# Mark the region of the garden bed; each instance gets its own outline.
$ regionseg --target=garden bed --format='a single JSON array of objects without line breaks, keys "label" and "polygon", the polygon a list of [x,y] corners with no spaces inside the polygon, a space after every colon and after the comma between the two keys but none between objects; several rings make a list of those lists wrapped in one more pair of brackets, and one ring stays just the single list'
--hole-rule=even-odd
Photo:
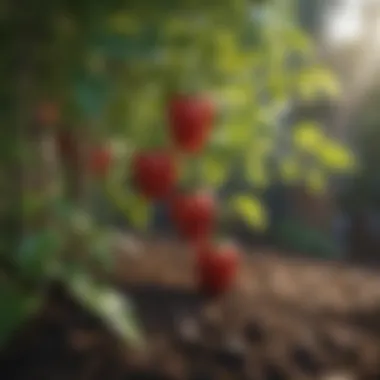
[{"label": "garden bed", "polygon": [[207,300],[196,292],[191,273],[191,257],[180,244],[154,240],[143,245],[140,255],[134,256],[119,251],[120,269],[116,281],[124,292],[132,297],[146,334],[147,342],[146,349],[139,350],[126,347],[107,331],[101,323],[83,310],[59,287],[53,289],[50,298],[43,311],[20,332],[2,354],[0,369],[0,378],[10,380],[44,380],[195,379],[319,379],[335,374],[346,378],[375,379],[380,377],[380,330],[379,326],[380,282],[376,274],[336,264],[312,263],[295,259],[285,259],[270,252],[246,258],[237,288],[223,299]]}]

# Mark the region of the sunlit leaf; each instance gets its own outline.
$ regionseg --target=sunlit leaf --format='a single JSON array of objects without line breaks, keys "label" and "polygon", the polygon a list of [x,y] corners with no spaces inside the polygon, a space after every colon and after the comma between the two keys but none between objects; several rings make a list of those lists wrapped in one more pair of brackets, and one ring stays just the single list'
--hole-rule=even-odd
[{"label": "sunlit leaf", "polygon": [[236,53],[231,51],[232,52],[226,52],[218,57],[215,64],[215,69],[224,74],[234,74],[236,73],[240,70],[244,70],[246,63],[244,57]]},{"label": "sunlit leaf", "polygon": [[263,205],[260,200],[253,196],[249,195],[240,195],[232,197],[230,201],[230,205],[233,210],[244,219],[244,221],[253,227],[259,229],[265,229],[268,224],[268,217],[265,209]]},{"label": "sunlit leaf", "polygon": [[246,90],[247,89],[242,86],[229,86],[231,87],[222,88],[217,90],[216,95],[220,100],[221,103],[226,105],[229,106],[239,106],[246,104],[248,100],[250,100],[247,95],[248,95]]},{"label": "sunlit leaf", "polygon": [[329,71],[323,68],[317,67],[310,67],[300,72],[298,80],[298,88],[301,95],[302,96],[307,99],[312,98],[316,95],[323,94],[335,97],[340,94],[340,87],[339,83],[332,75]]},{"label": "sunlit leaf", "polygon": [[321,143],[323,139],[323,134],[320,127],[316,123],[312,122],[301,122],[294,127],[293,136],[293,140],[297,148],[305,150],[313,153],[316,149],[321,149]]},{"label": "sunlit leaf", "polygon": [[252,131],[251,126],[248,120],[246,122],[242,121],[234,123],[232,121],[227,123],[221,127],[220,134],[219,138],[227,142],[229,146],[242,147],[248,144],[252,138]]},{"label": "sunlit leaf", "polygon": [[135,312],[127,297],[108,287],[98,284],[94,279],[87,275],[80,272],[78,272],[66,278],[66,282],[73,295],[91,312],[99,316],[113,332],[130,343],[135,345],[139,345],[143,344],[143,339],[141,329],[137,321]]},{"label": "sunlit leaf", "polygon": [[349,149],[342,146],[341,144],[326,140],[325,140],[323,145],[318,154],[321,161],[329,170],[341,172],[353,170],[355,167],[355,158],[353,154]]}]

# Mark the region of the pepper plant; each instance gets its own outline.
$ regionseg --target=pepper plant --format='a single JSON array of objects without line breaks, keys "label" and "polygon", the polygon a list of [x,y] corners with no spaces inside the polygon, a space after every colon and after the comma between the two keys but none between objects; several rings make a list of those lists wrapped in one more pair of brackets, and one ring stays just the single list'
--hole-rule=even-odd
[{"label": "pepper plant", "polygon": [[[182,168],[181,181],[184,186],[198,186],[219,189],[238,165],[246,179],[254,184],[257,192],[234,194],[226,203],[225,214],[238,213],[254,228],[263,229],[269,222],[259,196],[275,177],[289,183],[304,183],[313,191],[323,191],[331,174],[352,168],[353,160],[348,151],[311,120],[300,120],[282,140],[280,113],[294,102],[312,102],[319,97],[339,97],[339,87],[333,76],[319,61],[312,43],[298,28],[293,16],[293,4],[276,1],[225,0],[193,1],[163,0],[151,2],[144,0],[137,2],[114,0],[94,2],[85,0],[3,1],[0,11],[3,58],[0,71],[4,103],[1,112],[1,202],[2,234],[1,239],[0,344],[4,344],[18,327],[39,309],[52,282],[58,281],[84,306],[104,319],[106,324],[129,342],[142,343],[142,336],[132,306],[106,279],[112,274],[114,235],[97,208],[100,196],[125,214],[127,220],[138,230],[147,229],[154,204],[147,202],[134,190],[130,167],[131,159],[136,151],[160,146],[168,141],[167,100],[174,95],[208,96],[217,105],[217,112],[210,143],[205,151]],[[277,150],[280,139],[287,149]]]}]

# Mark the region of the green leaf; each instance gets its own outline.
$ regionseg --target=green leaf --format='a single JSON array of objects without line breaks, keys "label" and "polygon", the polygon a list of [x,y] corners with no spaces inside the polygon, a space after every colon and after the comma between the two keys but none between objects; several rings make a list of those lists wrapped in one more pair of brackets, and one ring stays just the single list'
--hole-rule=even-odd
[{"label": "green leaf", "polygon": [[336,78],[332,76],[331,72],[323,68],[319,67],[310,67],[301,71],[299,75],[298,82],[298,89],[302,97],[308,99],[313,98],[317,95],[321,93],[328,96],[335,97],[339,95],[341,91],[339,83]]},{"label": "green leaf", "polygon": [[77,234],[83,236],[88,236],[91,232],[94,226],[93,221],[90,215],[86,212],[78,209],[79,210],[73,210],[70,216],[70,228]]},{"label": "green leaf", "polygon": [[140,31],[142,26],[141,21],[126,11],[122,12],[118,11],[120,12],[116,12],[110,16],[107,21],[107,30],[111,33],[119,34],[127,36],[135,35]]},{"label": "green leaf", "polygon": [[290,219],[282,222],[276,229],[276,235],[280,245],[287,249],[294,250],[310,256],[322,258],[326,259],[339,257],[341,253],[336,243],[327,235],[322,232],[317,230],[301,221]]},{"label": "green leaf", "polygon": [[314,152],[317,150],[321,149],[321,144],[324,137],[322,131],[320,127],[317,123],[308,121],[304,121],[299,123],[294,127],[293,136],[293,140],[296,147],[300,149],[305,150],[309,152]]},{"label": "green leaf", "polygon": [[9,283],[2,283],[0,287],[0,307],[1,311],[0,318],[0,347],[3,347],[22,324],[24,323],[37,311],[41,304],[42,298],[37,294],[33,295],[29,295],[22,292],[15,286]]},{"label": "green leaf", "polygon": [[65,223],[68,223],[71,217],[73,210],[73,205],[71,204],[66,200],[61,198],[56,198],[52,205],[52,209],[58,220],[59,220]]},{"label": "green leaf", "polygon": [[135,344],[142,344],[142,337],[139,324],[138,324],[132,305],[125,295],[123,295],[110,288],[103,288],[98,295],[98,312],[112,330],[116,332],[121,338],[132,342]]},{"label": "green leaf", "polygon": [[340,172],[351,171],[355,169],[356,162],[353,154],[350,150],[338,143],[327,139],[323,143],[323,149],[320,149],[317,155],[321,163],[327,167],[331,171],[336,172]]},{"label": "green leaf", "polygon": [[245,146],[249,142],[250,142],[252,138],[252,134],[251,123],[249,119],[236,122],[232,119],[222,126],[220,134],[217,138],[221,140],[223,139],[228,141],[228,145],[232,147],[241,147]]},{"label": "green leaf", "polygon": [[26,219],[32,218],[40,211],[46,206],[46,199],[42,196],[39,194],[34,194],[30,192],[24,196],[23,203],[23,214]]},{"label": "green leaf", "polygon": [[100,266],[104,270],[111,274],[114,269],[115,257],[113,250],[114,244],[114,240],[113,235],[102,231],[98,231],[91,238],[89,254],[89,259],[96,265]]},{"label": "green leaf", "polygon": [[262,189],[267,187],[269,183],[269,179],[268,172],[265,162],[266,157],[267,153],[264,146],[262,146],[258,149],[252,147],[250,151],[246,153],[245,161],[246,159],[245,166],[246,166],[245,171],[246,178],[257,188],[261,188]]},{"label": "green leaf", "polygon": [[233,211],[237,213],[250,225],[255,228],[259,229],[263,229],[267,228],[268,224],[268,217],[265,209],[260,200],[253,196],[249,195],[239,195],[233,197],[230,201],[230,205]]},{"label": "green leaf", "polygon": [[124,191],[117,183],[113,182],[108,182],[105,188],[105,191],[107,196],[116,207],[119,210],[124,213],[126,217],[134,227],[142,230],[147,228],[150,219],[151,213],[151,208],[149,202],[137,195],[130,191]]},{"label": "green leaf", "polygon": [[17,264],[23,273],[28,276],[40,278],[42,276],[48,275],[52,274],[59,262],[59,253],[62,241],[59,232],[52,229],[49,229],[36,234],[25,236],[21,241],[18,252],[14,256]]},{"label": "green leaf", "polygon": [[223,184],[227,177],[229,168],[224,160],[222,161],[212,157],[203,157],[200,163],[201,176],[202,178],[202,183],[218,188]]},{"label": "green leaf", "polygon": [[307,35],[303,33],[299,30],[292,28],[286,32],[284,36],[287,43],[294,51],[300,52],[306,55],[310,55],[312,52],[312,44],[310,40],[308,39]]},{"label": "green leaf", "polygon": [[150,220],[151,212],[150,204],[146,200],[139,196],[131,192],[128,199],[129,203],[129,209],[128,218],[132,225],[137,228],[141,230],[146,229]]},{"label": "green leaf", "polygon": [[110,329],[123,339],[134,345],[143,345],[143,338],[141,329],[135,315],[135,312],[127,297],[109,287],[101,285],[88,275],[78,271],[78,272],[69,276],[65,279],[73,295],[90,311],[98,315],[106,324]]}]

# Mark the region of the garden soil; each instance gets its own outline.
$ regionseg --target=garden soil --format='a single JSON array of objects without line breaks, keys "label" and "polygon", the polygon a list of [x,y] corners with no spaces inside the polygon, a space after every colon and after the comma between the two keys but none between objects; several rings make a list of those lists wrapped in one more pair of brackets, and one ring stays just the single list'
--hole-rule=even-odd
[{"label": "garden soil", "polygon": [[110,333],[101,322],[87,313],[58,286],[53,289],[49,300],[39,315],[16,334],[12,341],[1,354],[0,380],[183,380],[208,380],[239,379],[272,380],[322,379],[369,380],[380,379],[380,276],[374,271],[336,263],[314,262],[297,258],[287,258],[277,252],[257,249],[245,257],[238,282],[230,293],[218,299],[207,299],[197,292],[192,267],[192,253],[181,244],[173,241],[152,239],[136,244],[121,244],[116,252],[118,262],[115,282],[120,289],[132,298],[145,333],[146,345],[139,349],[126,346]]}]

